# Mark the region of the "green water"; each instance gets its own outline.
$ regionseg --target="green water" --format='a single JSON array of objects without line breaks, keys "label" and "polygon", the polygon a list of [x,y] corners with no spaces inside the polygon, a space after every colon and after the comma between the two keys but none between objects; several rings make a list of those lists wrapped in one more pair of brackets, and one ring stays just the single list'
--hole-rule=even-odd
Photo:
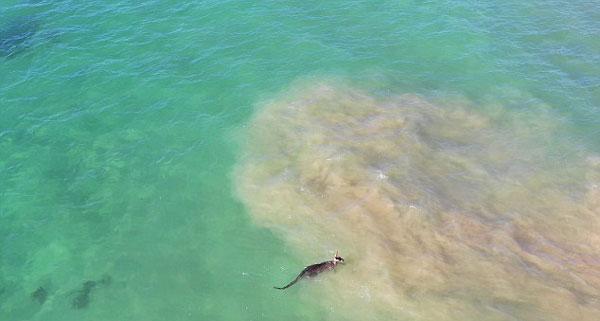
[{"label": "green water", "polygon": [[[5,0],[0,3],[0,163],[0,320],[321,320],[335,318],[325,298],[300,292],[277,292],[271,287],[287,281],[304,265],[326,258],[336,248],[319,249],[309,256],[264,224],[257,224],[235,192],[233,169],[239,161],[240,135],[261,102],[279,96],[299,81],[307,83],[334,79],[378,96],[408,93],[434,97],[464,97],[477,112],[500,114],[506,119],[523,114],[544,113],[544,119],[561,124],[545,134],[541,149],[552,151],[555,143],[574,149],[558,148],[547,157],[570,159],[565,149],[592,158],[600,153],[600,11],[595,1],[377,1],[268,1],[262,2],[228,1],[179,2],[158,0],[141,2],[22,1]],[[88,280],[96,281],[85,306],[73,305]],[[600,312],[600,288],[588,293],[586,308]],[[587,261],[592,274],[599,275],[597,251]],[[41,286],[47,293],[42,301],[31,296]],[[394,320],[422,319],[397,315]],[[110,276],[110,284],[98,281]]]}]

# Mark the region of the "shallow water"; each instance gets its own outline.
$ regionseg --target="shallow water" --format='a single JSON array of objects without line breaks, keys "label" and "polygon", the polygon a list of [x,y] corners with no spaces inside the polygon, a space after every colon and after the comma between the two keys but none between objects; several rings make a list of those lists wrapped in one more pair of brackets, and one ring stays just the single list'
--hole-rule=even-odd
[{"label": "shallow water", "polygon": [[[141,3],[7,0],[0,5],[0,62],[0,320],[369,320],[598,320],[600,311],[599,194],[600,140],[600,12],[593,1],[510,1],[499,4],[487,1],[398,2],[330,1],[276,2],[206,1],[199,3],[154,0]],[[334,272],[282,292],[271,289],[287,282],[305,265],[326,260],[338,249],[348,262]]]},{"label": "shallow water", "polygon": [[[551,145],[545,145],[547,131],[560,131],[560,124],[540,112],[518,115],[482,114],[465,99],[429,100],[421,96],[406,94],[381,99],[356,90],[325,83],[311,85],[295,87],[291,96],[267,103],[251,121],[243,141],[246,151],[234,176],[238,181],[239,194],[259,223],[276,231],[307,256],[316,249],[344,248],[350,265],[318,291],[331,299],[324,304],[339,314],[366,319],[392,318],[434,320],[502,320],[507,318],[541,320],[592,320],[600,317],[598,296],[600,287],[599,214],[600,190],[595,182],[600,176],[597,160],[585,157],[584,152],[558,139]],[[545,106],[531,106],[542,111]]]}]

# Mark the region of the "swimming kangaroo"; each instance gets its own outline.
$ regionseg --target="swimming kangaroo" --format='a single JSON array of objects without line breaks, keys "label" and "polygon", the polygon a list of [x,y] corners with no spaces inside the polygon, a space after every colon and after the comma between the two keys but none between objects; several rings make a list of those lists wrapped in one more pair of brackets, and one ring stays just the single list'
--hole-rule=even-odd
[{"label": "swimming kangaroo", "polygon": [[294,280],[284,287],[273,287],[276,289],[283,290],[288,288],[295,284],[298,280],[304,277],[314,277],[320,273],[325,272],[323,271],[333,270],[339,262],[343,263],[344,261],[343,257],[338,256],[337,250],[333,260],[315,264],[306,267],[302,271]]}]

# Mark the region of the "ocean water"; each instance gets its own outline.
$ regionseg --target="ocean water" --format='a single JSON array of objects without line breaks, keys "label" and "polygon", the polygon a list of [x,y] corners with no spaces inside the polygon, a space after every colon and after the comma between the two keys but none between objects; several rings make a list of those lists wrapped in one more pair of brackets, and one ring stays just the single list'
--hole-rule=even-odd
[{"label": "ocean water", "polygon": [[[202,320],[600,320],[600,11],[595,1],[334,1],[87,1],[2,0],[0,10],[0,320],[97,320],[101,321]],[[338,249],[347,262],[332,272],[299,283],[283,292],[272,288],[287,284],[306,265],[329,259]]]}]

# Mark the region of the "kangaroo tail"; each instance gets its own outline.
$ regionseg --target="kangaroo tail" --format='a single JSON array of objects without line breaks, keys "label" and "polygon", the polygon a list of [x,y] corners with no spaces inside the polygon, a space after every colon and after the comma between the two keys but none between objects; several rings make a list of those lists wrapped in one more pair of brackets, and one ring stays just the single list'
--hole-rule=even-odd
[{"label": "kangaroo tail", "polygon": [[296,283],[299,279],[301,275],[300,275],[297,277],[287,285],[283,287],[274,287],[274,289],[283,290],[284,290],[290,287]]}]

